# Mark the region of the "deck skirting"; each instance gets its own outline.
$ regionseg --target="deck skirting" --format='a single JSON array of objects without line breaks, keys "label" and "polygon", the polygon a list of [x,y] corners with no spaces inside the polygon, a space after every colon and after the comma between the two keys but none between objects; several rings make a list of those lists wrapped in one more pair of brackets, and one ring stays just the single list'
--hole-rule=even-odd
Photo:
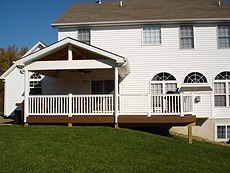
[{"label": "deck skirting", "polygon": [[[26,122],[29,123],[68,123],[91,124],[89,123],[96,124],[115,124],[115,119],[113,115],[100,115],[102,116],[96,115],[87,115],[89,116],[84,115],[72,116],[72,117],[57,115],[52,116],[48,115],[30,115],[32,116],[28,116]],[[196,122],[196,116],[194,115],[176,116],[178,115],[156,115],[149,117],[148,117],[144,115],[122,115],[118,116],[118,123],[121,124],[163,124],[180,125],[184,125]]]}]

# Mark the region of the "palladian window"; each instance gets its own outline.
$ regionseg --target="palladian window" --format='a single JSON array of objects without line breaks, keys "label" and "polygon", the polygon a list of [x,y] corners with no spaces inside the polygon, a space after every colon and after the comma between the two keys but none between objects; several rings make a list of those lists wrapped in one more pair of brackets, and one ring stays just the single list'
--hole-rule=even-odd
[{"label": "palladian window", "polygon": [[177,82],[175,77],[169,73],[165,72],[162,72],[157,74],[152,78],[151,83],[151,94],[165,94],[170,91],[173,92],[175,92],[177,89]]},{"label": "palladian window", "polygon": [[189,73],[186,77],[185,76],[184,83],[188,83],[192,84],[197,83],[207,83],[207,81],[206,77],[202,74],[198,72],[191,72],[193,73]]},{"label": "palladian window", "polygon": [[230,107],[230,73],[229,71],[225,71],[220,73],[215,77],[214,84],[214,103],[216,107],[220,107],[222,106],[226,107]]},{"label": "palladian window", "polygon": [[42,94],[42,76],[39,74],[34,73],[34,75],[33,73],[30,77],[30,95],[38,95]]}]

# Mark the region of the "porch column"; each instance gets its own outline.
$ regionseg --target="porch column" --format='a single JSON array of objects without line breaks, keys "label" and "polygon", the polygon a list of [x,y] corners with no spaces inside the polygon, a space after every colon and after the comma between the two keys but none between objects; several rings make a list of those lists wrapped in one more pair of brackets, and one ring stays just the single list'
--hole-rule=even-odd
[{"label": "porch column", "polygon": [[29,90],[29,72],[25,67],[24,80],[24,121],[26,124],[26,119],[28,116],[28,107],[29,109],[28,104]]},{"label": "porch column", "polygon": [[118,125],[118,84],[119,86],[118,82],[119,84],[118,80],[119,76],[118,78],[118,67],[115,67],[114,71],[115,71],[114,75],[115,73],[114,80],[114,98],[115,104],[114,108],[115,116],[115,127],[118,127],[117,123]]}]

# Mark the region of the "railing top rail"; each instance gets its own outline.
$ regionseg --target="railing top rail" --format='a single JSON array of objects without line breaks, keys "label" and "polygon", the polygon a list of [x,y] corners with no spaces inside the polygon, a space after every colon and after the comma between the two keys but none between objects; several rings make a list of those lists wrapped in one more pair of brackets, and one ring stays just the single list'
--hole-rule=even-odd
[{"label": "railing top rail", "polygon": [[31,98],[42,97],[68,97],[68,95],[31,95],[27,97]]},{"label": "railing top rail", "polygon": [[100,94],[94,95],[96,94],[86,95],[82,94],[80,95],[73,95],[73,97],[102,97],[102,96],[107,97],[111,97],[114,95],[112,94]]},{"label": "railing top rail", "polygon": [[[111,97],[114,95],[112,94],[107,94],[93,95],[86,95],[80,94],[82,95],[71,95],[74,97]],[[67,95],[30,95],[29,97],[31,98],[38,97],[70,97]]]}]

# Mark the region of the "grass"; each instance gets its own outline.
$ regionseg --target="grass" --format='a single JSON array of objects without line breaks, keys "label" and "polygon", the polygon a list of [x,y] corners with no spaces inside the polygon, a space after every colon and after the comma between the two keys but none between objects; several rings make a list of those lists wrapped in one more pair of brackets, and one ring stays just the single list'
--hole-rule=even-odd
[{"label": "grass", "polygon": [[4,173],[19,172],[27,173],[28,172],[90,172],[96,172],[100,173],[105,172],[129,172],[135,172],[139,173],[144,172],[218,172],[230,172],[230,148],[228,147],[211,144],[203,142],[194,141],[192,145],[188,144],[187,139],[176,137],[166,137],[143,132],[126,129],[115,129],[108,127],[74,127],[70,128],[63,126],[31,126],[27,128],[19,126],[0,126],[0,172]]}]

